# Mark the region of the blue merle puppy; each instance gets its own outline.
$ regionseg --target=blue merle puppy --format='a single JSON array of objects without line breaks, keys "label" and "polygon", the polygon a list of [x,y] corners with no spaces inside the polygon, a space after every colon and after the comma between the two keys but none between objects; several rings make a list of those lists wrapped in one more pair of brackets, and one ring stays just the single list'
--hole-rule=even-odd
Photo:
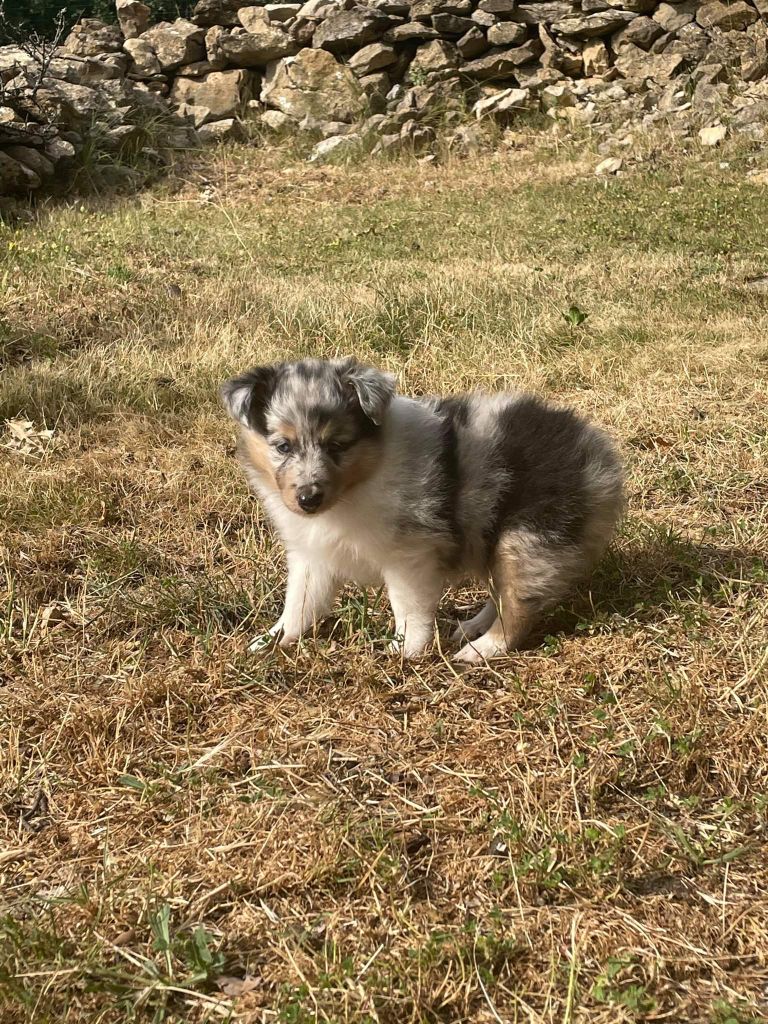
[{"label": "blue merle puppy", "polygon": [[609,543],[623,505],[623,471],[615,446],[604,432],[575,413],[524,393],[470,394],[444,398],[409,398],[396,395],[394,377],[349,358],[260,366],[222,385],[224,407],[241,428],[240,457],[250,484],[263,503],[287,550],[288,579],[284,611],[269,633],[289,645],[329,613],[344,582],[387,587],[399,639],[394,646],[408,659],[422,655],[434,638],[436,608],[447,582],[471,578],[487,582],[490,598],[479,613],[456,628],[457,662],[473,663],[503,655],[521,643],[544,609],[557,602],[589,571]]}]

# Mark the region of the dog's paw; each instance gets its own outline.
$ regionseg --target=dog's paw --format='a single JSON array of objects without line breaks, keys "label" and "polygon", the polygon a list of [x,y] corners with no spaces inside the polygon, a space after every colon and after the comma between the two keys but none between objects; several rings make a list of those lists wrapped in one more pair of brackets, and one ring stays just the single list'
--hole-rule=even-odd
[{"label": "dog's paw", "polygon": [[266,633],[256,636],[248,646],[248,653],[258,653],[274,646],[278,642],[280,647],[287,647],[296,642],[297,637],[283,632],[283,626],[281,621],[277,621]]},{"label": "dog's paw", "polygon": [[465,664],[480,664],[485,661],[503,656],[507,653],[505,646],[486,636],[482,636],[461,648],[454,657],[454,661]]},{"label": "dog's paw", "polygon": [[389,642],[386,649],[388,653],[404,660],[415,660],[425,656],[427,652],[427,645],[416,646],[401,640],[396,639]]}]

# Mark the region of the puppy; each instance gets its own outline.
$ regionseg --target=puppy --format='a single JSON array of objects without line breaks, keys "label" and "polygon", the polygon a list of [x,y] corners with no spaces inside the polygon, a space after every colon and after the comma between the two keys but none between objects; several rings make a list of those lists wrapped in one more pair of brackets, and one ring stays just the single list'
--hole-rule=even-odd
[{"label": "puppy", "polygon": [[350,580],[362,586],[385,584],[394,614],[398,649],[407,659],[422,655],[434,637],[436,608],[447,581],[473,578],[487,582],[490,597],[480,612],[457,628],[453,639],[462,645],[455,660],[471,664],[499,656],[520,645],[544,609],[560,600],[600,557],[610,540],[623,505],[623,471],[615,448],[605,433],[576,414],[524,393],[477,394],[417,399],[396,396],[394,377],[346,358],[327,361],[311,360],[258,367],[222,385],[223,404],[241,429],[240,457],[251,486],[261,499],[287,550],[288,577],[284,611],[269,633],[288,646],[330,612],[341,585]]}]

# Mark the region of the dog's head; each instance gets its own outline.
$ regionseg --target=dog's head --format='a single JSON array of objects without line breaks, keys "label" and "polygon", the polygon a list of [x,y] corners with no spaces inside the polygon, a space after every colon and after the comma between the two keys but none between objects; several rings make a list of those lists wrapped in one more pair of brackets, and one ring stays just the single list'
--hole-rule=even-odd
[{"label": "dog's head", "polygon": [[245,457],[262,480],[278,489],[287,508],[301,515],[317,514],[330,508],[348,488],[368,477],[377,463],[380,428],[394,392],[393,376],[359,364],[352,358],[328,361],[311,360],[258,367],[223,384],[220,396],[230,416],[243,427]]}]

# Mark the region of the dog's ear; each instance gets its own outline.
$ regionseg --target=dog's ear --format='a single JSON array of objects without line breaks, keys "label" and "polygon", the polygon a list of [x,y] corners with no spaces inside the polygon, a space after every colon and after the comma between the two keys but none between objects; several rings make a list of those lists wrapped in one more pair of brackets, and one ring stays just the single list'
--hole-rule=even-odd
[{"label": "dog's ear", "polygon": [[377,426],[381,424],[387,409],[395,393],[395,379],[394,375],[369,367],[357,363],[353,358],[337,361],[338,372],[344,386],[353,391],[363,412],[372,423]]},{"label": "dog's ear", "polygon": [[261,366],[251,370],[222,384],[220,394],[224,407],[234,420],[244,426],[263,434],[267,433],[266,416],[266,409],[274,391],[279,369],[274,366]]}]

